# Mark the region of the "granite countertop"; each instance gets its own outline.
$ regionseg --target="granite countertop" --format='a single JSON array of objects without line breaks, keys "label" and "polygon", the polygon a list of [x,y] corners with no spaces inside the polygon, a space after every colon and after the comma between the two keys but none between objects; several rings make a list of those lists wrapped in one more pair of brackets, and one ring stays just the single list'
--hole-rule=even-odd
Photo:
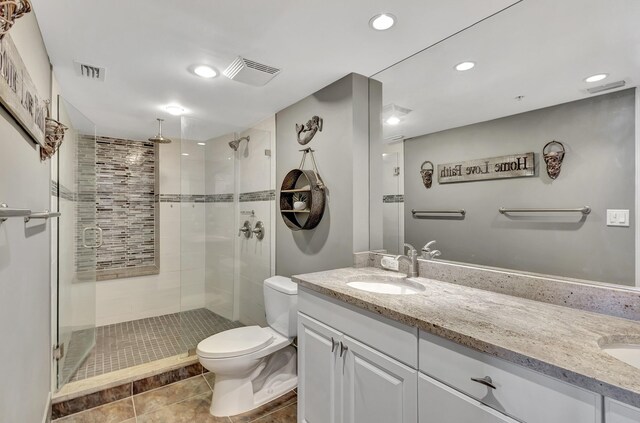
[{"label": "granite countertop", "polygon": [[346,268],[294,276],[293,280],[301,286],[350,304],[483,352],[629,404],[640,407],[640,370],[614,358],[602,350],[598,345],[608,342],[629,342],[640,343],[640,322],[550,304],[424,278],[411,278],[427,288],[424,292],[411,295],[395,295],[372,293],[349,287],[346,282],[367,274],[392,278],[403,278],[403,274],[370,267],[360,268]]}]

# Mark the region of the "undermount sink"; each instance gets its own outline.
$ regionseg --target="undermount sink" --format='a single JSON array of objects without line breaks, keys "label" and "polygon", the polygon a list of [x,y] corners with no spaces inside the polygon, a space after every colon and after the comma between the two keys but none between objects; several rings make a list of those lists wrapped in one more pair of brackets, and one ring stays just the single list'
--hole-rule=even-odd
[{"label": "undermount sink", "polygon": [[403,278],[396,278],[373,275],[368,276],[360,276],[348,280],[347,285],[352,288],[364,291],[383,294],[402,295],[411,295],[425,291],[425,287],[419,283]]},{"label": "undermount sink", "polygon": [[633,343],[612,343],[601,347],[603,351],[607,352],[610,355],[623,362],[640,369],[640,343],[637,344]]}]

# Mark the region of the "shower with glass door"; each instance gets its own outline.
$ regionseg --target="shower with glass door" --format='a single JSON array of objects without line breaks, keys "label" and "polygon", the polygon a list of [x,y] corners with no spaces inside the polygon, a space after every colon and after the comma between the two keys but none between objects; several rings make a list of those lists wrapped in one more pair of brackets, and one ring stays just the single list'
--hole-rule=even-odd
[{"label": "shower with glass door", "polygon": [[60,348],[55,389],[108,373],[133,372],[141,365],[157,364],[159,372],[166,361],[178,357],[188,363],[200,341],[216,333],[243,325],[265,325],[262,281],[273,274],[273,219],[275,208],[272,152],[275,132],[275,118],[250,128],[235,128],[185,117],[177,121],[158,121],[158,134],[147,139],[121,139],[104,134],[68,102],[60,98],[59,119],[70,128],[55,165],[53,203],[62,214],[54,243],[57,247],[54,275],[57,281],[55,338]]}]

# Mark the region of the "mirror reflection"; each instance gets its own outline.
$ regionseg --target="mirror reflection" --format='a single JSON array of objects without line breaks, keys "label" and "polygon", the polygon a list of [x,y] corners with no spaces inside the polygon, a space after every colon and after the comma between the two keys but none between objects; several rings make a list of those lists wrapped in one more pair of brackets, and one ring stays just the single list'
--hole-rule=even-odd
[{"label": "mirror reflection", "polygon": [[401,253],[403,242],[411,243],[429,259],[444,260],[631,286],[636,285],[636,173],[638,102],[636,91],[640,68],[640,3],[631,0],[540,2],[523,1],[373,76],[383,84],[383,177],[384,248],[395,255]]}]

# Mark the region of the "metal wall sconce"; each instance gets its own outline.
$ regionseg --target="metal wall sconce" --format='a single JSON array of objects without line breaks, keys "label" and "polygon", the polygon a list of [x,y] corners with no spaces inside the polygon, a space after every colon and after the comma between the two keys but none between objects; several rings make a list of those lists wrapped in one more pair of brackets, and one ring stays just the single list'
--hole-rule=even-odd
[{"label": "metal wall sconce", "polygon": [[[432,185],[433,177],[434,167],[433,163],[429,161],[425,161],[421,166],[420,174],[421,174],[423,182],[425,188],[430,189]],[[430,166],[430,168],[425,168],[425,164],[426,165]]]},{"label": "metal wall sconce", "polygon": [[40,151],[41,161],[51,158],[56,153],[63,141],[65,132],[68,128],[58,121],[50,117],[49,118],[48,101],[47,102],[47,116],[45,119],[45,141],[43,146],[41,146]]},{"label": "metal wall sconce", "polygon": [[[565,149],[562,143],[554,140],[545,145],[543,149],[543,156],[546,166],[547,173],[550,178],[554,180],[560,175],[562,163],[565,155]],[[552,150],[555,146],[556,150]]]}]

